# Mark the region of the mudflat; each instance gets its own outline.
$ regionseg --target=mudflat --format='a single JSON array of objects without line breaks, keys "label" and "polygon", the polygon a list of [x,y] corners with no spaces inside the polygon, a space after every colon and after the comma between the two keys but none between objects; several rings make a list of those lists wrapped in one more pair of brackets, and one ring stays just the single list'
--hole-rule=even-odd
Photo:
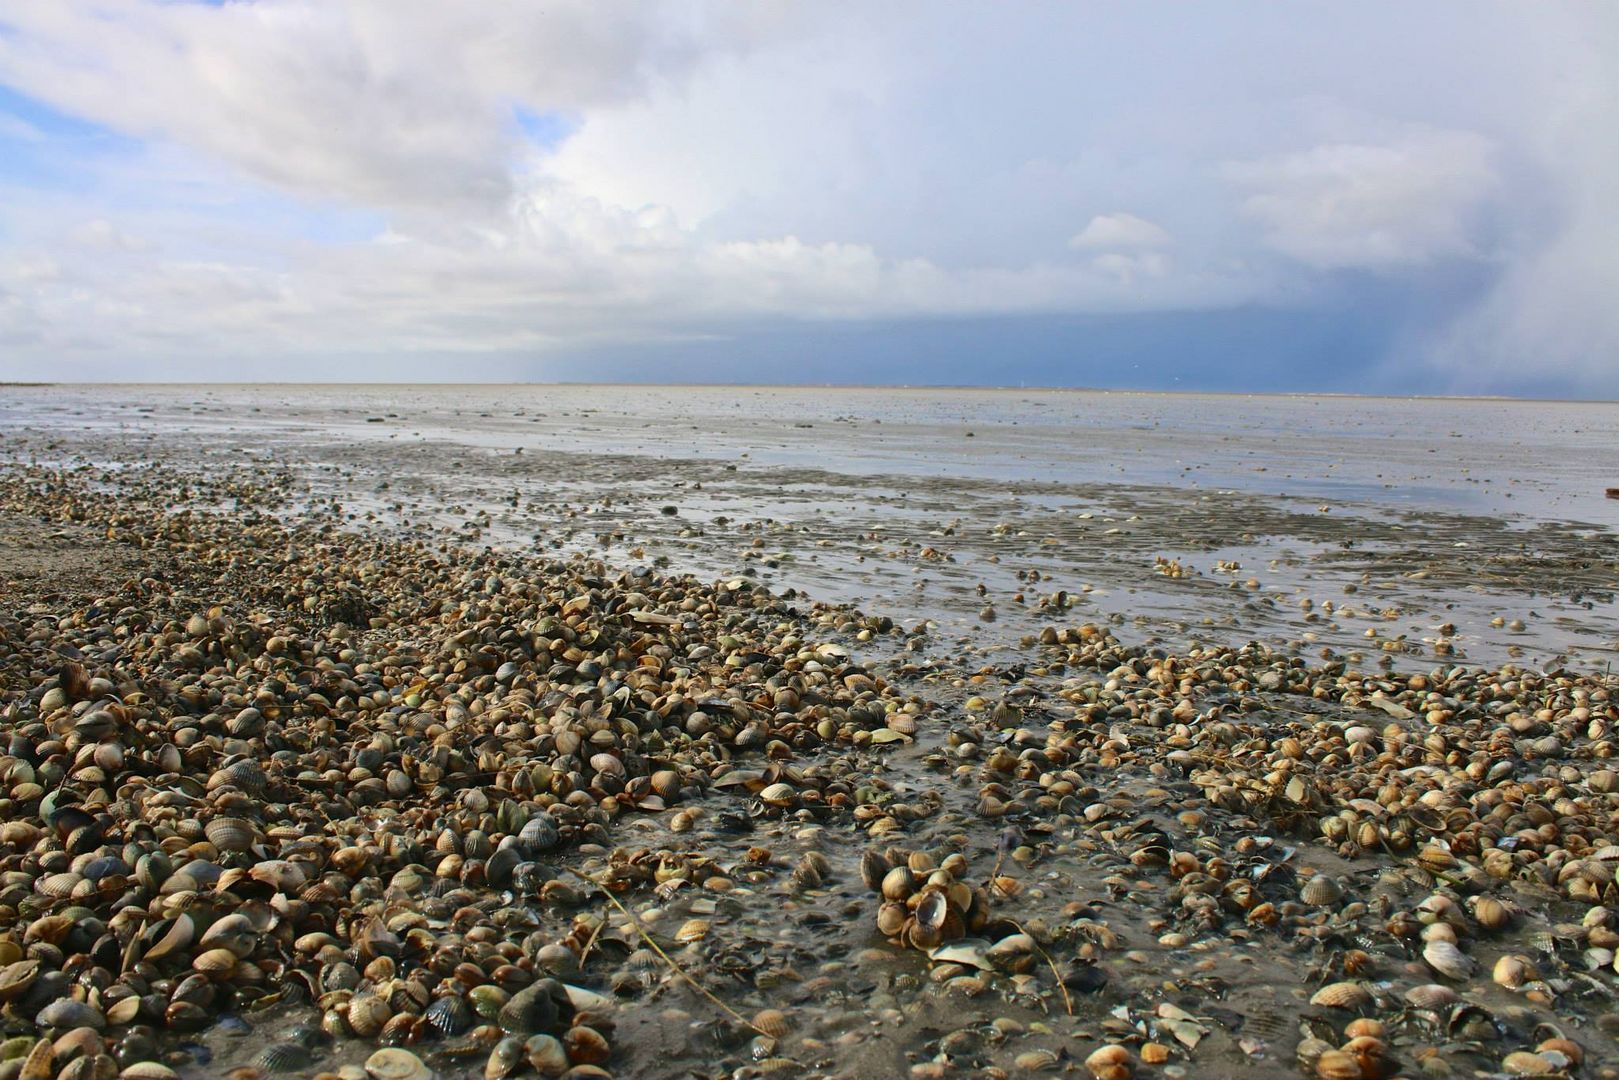
[{"label": "mudflat", "polygon": [[1105,1075],[1390,1074],[1619,1068],[1612,1036],[1619,775],[1610,767],[1617,551],[1599,447],[1612,444],[1619,409],[1588,405],[987,392],[601,388],[60,388],[0,387],[0,720],[6,736],[0,993],[19,1035],[92,1027],[121,1067],[152,1059],[191,1077],[238,1068],[308,1075],[377,1066],[445,1075],[992,1075],[1065,1070]]}]

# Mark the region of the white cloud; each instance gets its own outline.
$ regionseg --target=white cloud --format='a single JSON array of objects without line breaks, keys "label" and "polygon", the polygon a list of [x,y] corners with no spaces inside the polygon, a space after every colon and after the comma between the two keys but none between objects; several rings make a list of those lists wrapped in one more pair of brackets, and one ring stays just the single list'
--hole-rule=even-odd
[{"label": "white cloud", "polygon": [[1078,250],[1093,250],[1114,251],[1167,246],[1170,242],[1170,235],[1161,226],[1126,212],[1094,216],[1083,229],[1069,240],[1069,247]]},{"label": "white cloud", "polygon": [[[422,0],[240,0],[220,6],[140,0],[13,0],[0,11],[0,83],[134,141],[91,151],[32,112],[0,122],[27,165],[0,176],[0,335],[31,344],[9,355],[54,371],[78,356],[205,356],[225,342],[262,358],[359,353],[565,351],[591,342],[721,336],[739,322],[1206,309],[1243,304],[1316,304],[1334,269],[1436,281],[1462,264],[1497,276],[1482,305],[1428,337],[1429,359],[1464,370],[1463,354],[1494,338],[1544,350],[1557,341],[1609,342],[1610,305],[1600,295],[1619,258],[1594,238],[1619,210],[1603,157],[1611,146],[1616,17],[1596,5],[1250,6],[1188,11],[1169,33],[1158,15],[1130,7],[940,8],[906,0],[884,5],[565,0],[454,5]],[[566,118],[560,145],[535,145],[516,122],[520,114]],[[1569,370],[1601,375],[1600,363],[1569,358]]]},{"label": "white cloud", "polygon": [[1413,130],[1397,141],[1386,145],[1335,143],[1228,165],[1224,175],[1245,194],[1241,212],[1261,226],[1265,242],[1273,249],[1317,268],[1386,268],[1429,263],[1439,259],[1481,255],[1474,238],[1477,213],[1499,185],[1490,141],[1472,132]]}]

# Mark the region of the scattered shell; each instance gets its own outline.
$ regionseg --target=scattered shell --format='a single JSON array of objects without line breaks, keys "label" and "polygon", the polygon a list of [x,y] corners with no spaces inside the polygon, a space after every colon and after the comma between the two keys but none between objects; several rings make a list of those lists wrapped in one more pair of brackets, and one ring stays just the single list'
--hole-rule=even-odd
[{"label": "scattered shell", "polygon": [[431,1080],[433,1073],[419,1057],[409,1051],[397,1048],[385,1048],[377,1051],[366,1060],[364,1068],[371,1080]]}]

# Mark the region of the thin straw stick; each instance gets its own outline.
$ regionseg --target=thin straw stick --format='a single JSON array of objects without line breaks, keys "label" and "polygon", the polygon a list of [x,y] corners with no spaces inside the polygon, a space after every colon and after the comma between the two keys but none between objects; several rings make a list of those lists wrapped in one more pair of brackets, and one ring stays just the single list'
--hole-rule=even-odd
[{"label": "thin straw stick", "polygon": [[602,882],[576,869],[565,868],[570,872],[600,888],[612,904],[629,919],[634,929],[641,938],[670,968],[688,984],[738,1022],[761,1035],[770,1035],[742,1016],[699,983],[663,950],[642,927],[638,920]]}]

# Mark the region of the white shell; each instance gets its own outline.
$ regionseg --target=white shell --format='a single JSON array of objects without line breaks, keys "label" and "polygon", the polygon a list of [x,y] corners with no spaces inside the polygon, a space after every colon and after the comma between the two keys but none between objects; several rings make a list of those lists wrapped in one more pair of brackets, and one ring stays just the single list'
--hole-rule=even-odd
[{"label": "white shell", "polygon": [[1476,969],[1476,963],[1453,943],[1441,940],[1430,941],[1423,949],[1423,959],[1436,972],[1442,976],[1458,981],[1468,979]]}]

